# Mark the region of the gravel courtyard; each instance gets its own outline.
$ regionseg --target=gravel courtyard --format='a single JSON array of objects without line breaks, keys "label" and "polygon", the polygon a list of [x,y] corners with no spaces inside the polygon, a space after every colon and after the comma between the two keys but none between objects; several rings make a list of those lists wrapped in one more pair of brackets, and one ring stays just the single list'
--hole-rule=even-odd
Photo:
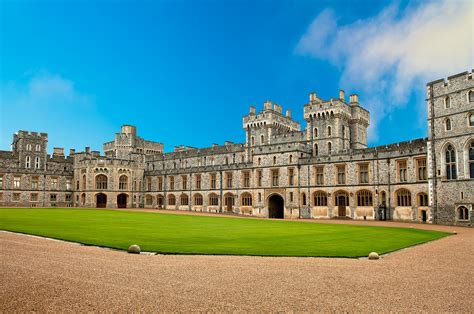
[{"label": "gravel courtyard", "polygon": [[[364,259],[290,258],[218,256],[133,255],[118,251],[0,231],[0,255],[1,273],[0,312],[23,311],[256,311],[345,311],[354,312],[381,311],[470,312],[474,306],[472,291],[474,284],[474,229],[469,228],[393,223],[385,225],[436,229],[444,231],[457,231],[457,235],[393,253],[376,262]],[[381,224],[376,222],[366,222],[366,224]]]}]

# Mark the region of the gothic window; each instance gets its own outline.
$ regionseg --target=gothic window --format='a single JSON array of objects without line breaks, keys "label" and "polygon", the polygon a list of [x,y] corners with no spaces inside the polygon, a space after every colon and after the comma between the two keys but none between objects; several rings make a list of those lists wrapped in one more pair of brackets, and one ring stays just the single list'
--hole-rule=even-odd
[{"label": "gothic window", "polygon": [[423,181],[427,180],[427,172],[426,159],[419,159],[415,162],[417,162],[417,177],[418,181]]},{"label": "gothic window", "polygon": [[467,220],[469,219],[469,215],[468,210],[466,207],[462,206],[461,205],[458,209],[458,220]]},{"label": "gothic window", "polygon": [[406,160],[402,160],[397,162],[398,170],[398,176],[399,182],[406,182],[407,180],[407,162]]},{"label": "gothic window", "polygon": [[203,204],[203,199],[201,194],[196,194],[194,197],[194,205],[198,206],[202,206]]},{"label": "gothic window", "polygon": [[184,195],[181,195],[180,199],[180,203],[182,206],[186,206],[189,205],[189,199],[187,195],[186,194],[182,194]]},{"label": "gothic window", "polygon": [[373,203],[372,192],[371,192],[367,190],[362,190],[357,192],[357,206],[373,206]]},{"label": "gothic window", "polygon": [[450,98],[448,95],[445,99],[445,108],[447,109],[451,108]]},{"label": "gothic window", "polygon": [[317,191],[313,193],[313,196],[314,206],[327,206],[327,193],[323,191]]},{"label": "gothic window", "polygon": [[145,205],[150,206],[153,204],[153,196],[149,195],[146,195],[145,200]]},{"label": "gothic window", "polygon": [[31,158],[32,157],[28,156],[26,158],[25,164],[26,168],[30,168],[31,164]]},{"label": "gothic window", "polygon": [[39,157],[35,157],[35,168],[38,169],[40,168],[40,159]]},{"label": "gothic window", "polygon": [[278,169],[274,169],[271,171],[272,175],[272,186],[279,186],[279,173]]},{"label": "gothic window", "polygon": [[448,145],[448,146],[445,153],[446,171],[446,178],[449,180],[453,180],[457,178],[456,163],[456,153],[453,146],[452,145]]},{"label": "gothic window", "polygon": [[119,178],[119,190],[125,190],[127,189],[128,181],[128,177],[125,175],[121,175]]},{"label": "gothic window", "polygon": [[474,179],[474,142],[473,140],[470,144],[469,151],[469,168],[470,178],[473,179]]},{"label": "gothic window", "polygon": [[446,131],[450,131],[452,128],[451,120],[450,119],[446,119],[445,124]]},{"label": "gothic window", "polygon": [[187,177],[188,176],[184,175],[182,177],[182,189],[185,190],[187,189]]},{"label": "gothic window", "polygon": [[15,176],[13,182],[13,188],[15,189],[19,189],[21,185],[21,177],[17,176]]},{"label": "gothic window", "polygon": [[241,205],[244,206],[252,206],[252,197],[250,193],[243,193],[241,197]]},{"label": "gothic window", "polygon": [[[38,187],[39,177],[35,176],[36,177],[32,177],[31,180],[31,189],[35,190],[39,188]],[[0,187],[1,189],[1,185]]]},{"label": "gothic window", "polygon": [[243,187],[246,188],[250,187],[250,173],[249,171],[245,171],[244,173],[243,171]]},{"label": "gothic window", "polygon": [[320,166],[315,168],[316,176],[316,185],[323,185],[324,183],[324,170],[323,166]]},{"label": "gothic window", "polygon": [[428,195],[425,193],[419,193],[418,196],[418,206],[426,206],[424,207],[428,206]]},{"label": "gothic window", "polygon": [[201,189],[201,176],[202,175],[198,174],[196,176],[196,189]]},{"label": "gothic window", "polygon": [[96,189],[101,190],[107,189],[107,176],[101,174],[96,176]]},{"label": "gothic window", "polygon": [[230,188],[228,189],[232,188],[233,182],[233,178],[232,173],[226,173],[226,176],[227,188]]},{"label": "gothic window", "polygon": [[474,113],[470,113],[468,117],[469,121],[469,126],[473,127],[474,125]]},{"label": "gothic window", "polygon": [[210,179],[211,189],[215,189],[217,188],[217,184],[216,175],[217,174],[213,173],[211,174],[210,175]]},{"label": "gothic window", "polygon": [[369,175],[368,164],[360,164],[359,167],[359,183],[363,184],[367,184],[369,181]]},{"label": "gothic window", "polygon": [[411,194],[409,190],[405,189],[401,189],[396,192],[397,200],[397,206],[411,206]]},{"label": "gothic window", "polygon": [[212,206],[218,206],[219,204],[218,196],[215,194],[213,193],[209,195],[209,205]]},{"label": "gothic window", "polygon": [[176,206],[176,200],[175,196],[171,194],[171,195],[168,196],[168,205],[174,206],[175,204]]},{"label": "gothic window", "polygon": [[345,176],[345,167],[344,165],[340,165],[338,166],[337,167],[337,184],[339,184],[341,185],[346,183]]}]

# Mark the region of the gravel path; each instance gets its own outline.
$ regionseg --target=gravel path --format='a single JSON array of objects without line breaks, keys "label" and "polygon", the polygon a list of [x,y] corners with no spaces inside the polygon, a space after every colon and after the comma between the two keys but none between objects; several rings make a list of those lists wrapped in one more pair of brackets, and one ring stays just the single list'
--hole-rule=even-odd
[{"label": "gravel path", "polygon": [[[352,259],[212,256],[142,255],[131,255],[123,252],[0,231],[0,263],[1,267],[0,312],[23,311],[188,311],[341,311],[358,312],[377,311],[470,312],[474,307],[473,289],[474,283],[474,229],[470,228],[416,225],[416,227],[459,232],[453,236],[391,254],[378,261]],[[404,224],[384,222],[389,226],[408,226]]]}]

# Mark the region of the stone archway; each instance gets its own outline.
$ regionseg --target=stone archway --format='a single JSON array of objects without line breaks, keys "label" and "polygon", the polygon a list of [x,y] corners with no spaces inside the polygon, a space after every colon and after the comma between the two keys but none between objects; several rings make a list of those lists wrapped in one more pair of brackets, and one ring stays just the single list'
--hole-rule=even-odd
[{"label": "stone archway", "polygon": [[120,193],[122,194],[117,195],[117,207],[120,208],[127,208],[127,203],[128,195],[124,193]]},{"label": "stone archway", "polygon": [[104,193],[100,193],[96,195],[96,207],[99,208],[106,208],[107,204],[107,197]]},{"label": "stone archway", "polygon": [[281,196],[277,194],[272,194],[268,199],[268,208],[269,218],[274,218],[283,219],[284,217],[284,200]]}]

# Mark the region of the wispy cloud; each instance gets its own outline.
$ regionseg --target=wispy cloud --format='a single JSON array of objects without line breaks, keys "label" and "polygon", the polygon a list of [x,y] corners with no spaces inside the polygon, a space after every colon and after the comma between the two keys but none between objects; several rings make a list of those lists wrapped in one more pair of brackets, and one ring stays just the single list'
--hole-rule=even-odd
[{"label": "wispy cloud", "polygon": [[[330,9],[323,10],[313,21],[294,49],[297,54],[310,56],[329,61],[342,69],[341,86],[360,91],[364,104],[372,112],[372,125],[369,131],[369,139],[376,140],[377,122],[398,107],[404,105],[413,92],[416,93],[419,105],[424,107],[424,86],[427,81],[443,77],[470,69],[474,64],[474,2],[470,1],[440,0],[423,2],[410,5],[402,10],[395,4],[387,7],[375,16],[346,25],[339,25],[337,15]],[[421,109],[425,118],[425,110]]]}]

